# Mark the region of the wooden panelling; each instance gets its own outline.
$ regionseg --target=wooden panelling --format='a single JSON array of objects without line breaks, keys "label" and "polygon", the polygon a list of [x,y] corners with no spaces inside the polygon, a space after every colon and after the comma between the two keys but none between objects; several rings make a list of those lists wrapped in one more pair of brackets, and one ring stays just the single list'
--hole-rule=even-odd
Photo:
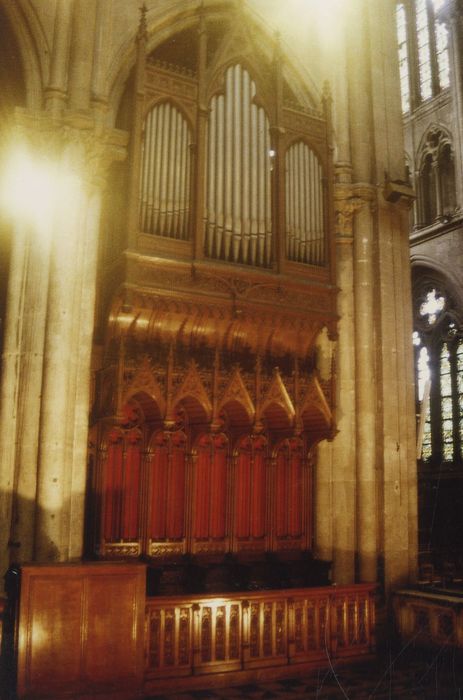
[{"label": "wooden panelling", "polygon": [[140,564],[99,564],[80,565],[44,565],[24,566],[21,570],[21,582],[18,655],[18,698],[74,697],[79,694],[129,692],[135,695],[142,682],[143,666],[143,618],[145,595],[145,567]]},{"label": "wooden panelling", "polygon": [[[358,658],[372,653],[375,647],[374,638],[375,613],[373,584],[359,584],[350,586],[317,588],[230,594],[223,598],[208,596],[151,598],[147,600],[145,687],[154,690],[173,688],[172,679],[176,679],[175,689],[193,687],[198,687],[197,676],[234,672],[233,678],[251,678],[254,672],[264,679],[267,668],[272,677],[296,673],[295,665],[301,667],[319,666],[336,659],[349,656]],[[214,685],[214,678],[208,677],[203,683],[209,686]]]},{"label": "wooden panelling", "polygon": [[404,643],[411,640],[417,645],[434,647],[453,646],[463,649],[463,597],[457,591],[445,590],[438,591],[410,590],[405,590],[394,593],[393,604],[396,628]]}]

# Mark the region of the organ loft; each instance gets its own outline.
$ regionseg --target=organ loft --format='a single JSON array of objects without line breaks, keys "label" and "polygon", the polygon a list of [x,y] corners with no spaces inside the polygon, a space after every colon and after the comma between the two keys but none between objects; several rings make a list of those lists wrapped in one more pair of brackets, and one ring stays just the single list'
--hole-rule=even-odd
[{"label": "organ loft", "polygon": [[318,2],[268,0],[180,2],[78,0],[0,3],[2,114],[2,222],[0,458],[0,563],[7,575],[3,620],[4,674],[22,697],[99,697],[124,697],[297,673],[334,659],[371,658],[377,638],[387,637],[393,591],[415,583],[418,562],[416,444],[408,231],[414,194],[405,172],[394,2]]}]

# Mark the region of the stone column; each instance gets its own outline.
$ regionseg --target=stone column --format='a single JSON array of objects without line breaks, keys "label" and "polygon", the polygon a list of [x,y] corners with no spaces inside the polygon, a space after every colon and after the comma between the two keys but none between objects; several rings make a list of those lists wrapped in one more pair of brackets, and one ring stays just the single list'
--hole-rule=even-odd
[{"label": "stone column", "polygon": [[378,523],[376,481],[376,384],[374,309],[374,242],[375,234],[374,205],[376,190],[372,184],[374,156],[373,131],[374,118],[372,100],[371,73],[369,37],[367,25],[367,3],[360,1],[353,5],[350,21],[357,27],[348,40],[349,104],[351,128],[350,133],[354,188],[354,194],[363,203],[354,215],[353,271],[354,275],[354,327],[355,349],[356,413],[357,499],[356,528],[358,560],[358,576],[361,581],[375,581],[377,576],[377,527]]},{"label": "stone column", "polygon": [[17,115],[18,142],[28,144],[30,158],[46,162],[54,174],[42,211],[17,213],[12,249],[7,305],[5,341],[2,368],[0,415],[0,513],[3,526],[0,530],[0,566],[3,573],[11,562],[38,560],[63,560],[80,556],[82,547],[90,378],[100,206],[104,170],[111,160],[125,157],[126,134],[110,130],[96,130],[90,120],[82,130],[83,118],[79,114],[76,127],[71,124],[71,114],[59,123],[45,114],[21,112]]},{"label": "stone column", "polygon": [[58,114],[66,106],[69,60],[73,6],[73,0],[65,0],[65,1],[57,3],[55,17],[51,63],[49,84],[45,91],[47,108],[51,110],[54,114]]},{"label": "stone column", "polygon": [[96,265],[101,197],[101,183],[93,176],[108,158],[107,147],[102,139],[94,134],[83,134],[77,129],[69,127],[64,130],[65,143],[61,153],[60,164],[65,179],[60,201],[55,214],[54,235],[51,251],[48,311],[45,339],[43,388],[38,461],[37,506],[35,537],[35,558],[40,561],[62,561],[81,556],[82,550],[84,498],[85,484],[91,360],[96,277]]},{"label": "stone column", "polygon": [[354,292],[355,348],[356,405],[357,491],[357,528],[358,574],[360,581],[375,581],[377,577],[378,523],[376,469],[376,414],[377,408],[375,354],[374,301],[374,282],[375,278],[373,250],[374,246],[372,212],[371,206],[366,200],[355,216],[354,243]]},{"label": "stone column", "polygon": [[353,217],[359,203],[353,192],[348,111],[348,82],[345,40],[338,36],[335,55],[330,58],[331,74],[330,81],[333,85],[333,122],[335,145],[335,200],[336,268],[338,292],[338,336],[335,353],[336,391],[336,421],[337,433],[332,442],[324,442],[319,446],[316,470],[316,522],[315,541],[318,555],[332,559],[332,580],[338,584],[353,583],[355,578],[356,526],[356,498],[355,369],[353,271],[353,237],[352,233]]},{"label": "stone column", "polygon": [[338,309],[339,316],[338,331],[339,335],[336,357],[337,391],[336,418],[338,433],[333,443],[333,458],[335,466],[333,484],[335,504],[333,515],[334,539],[335,544],[333,568],[333,581],[342,584],[355,582],[356,524],[356,390],[354,302],[353,239],[352,229],[354,213],[362,203],[354,196],[350,186],[341,182],[348,179],[345,166],[338,167],[338,183],[335,194],[337,259]]},{"label": "stone column", "polygon": [[404,162],[400,87],[390,68],[397,64],[396,31],[391,4],[387,1],[368,6],[371,74],[371,95],[374,118],[374,162],[373,181],[377,183],[376,192],[374,264],[374,309],[377,380],[376,453],[377,464],[378,556],[381,563],[379,579],[387,591],[413,581],[416,569],[417,512],[416,505],[417,483],[415,451],[414,380],[412,335],[412,311],[410,282],[408,209],[413,199],[412,190],[403,185]]},{"label": "stone column", "polygon": [[88,110],[90,106],[93,62],[95,42],[96,22],[96,12],[97,6],[95,0],[74,0],[75,10],[73,17],[71,55],[69,77],[69,99],[68,106],[74,110]]},{"label": "stone column", "polygon": [[[42,385],[42,372],[47,303],[51,213],[45,205],[38,211],[29,211],[25,200],[24,211],[10,214],[13,233],[8,285],[0,396],[0,520],[0,577],[11,562],[30,560],[33,554],[33,527],[35,516],[36,478],[36,465]],[[21,143],[28,153],[46,160],[48,154],[47,141],[36,127],[35,115],[31,118],[26,111],[17,111],[12,142]]]}]

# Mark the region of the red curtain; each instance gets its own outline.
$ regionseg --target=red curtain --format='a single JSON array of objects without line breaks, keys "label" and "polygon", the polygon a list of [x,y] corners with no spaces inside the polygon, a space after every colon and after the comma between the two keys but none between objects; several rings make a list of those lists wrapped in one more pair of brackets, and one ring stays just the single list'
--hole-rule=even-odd
[{"label": "red curtain", "polygon": [[198,440],[196,454],[194,498],[193,508],[194,518],[193,536],[197,539],[223,539],[226,533],[227,453],[227,438],[223,435],[204,435]]},{"label": "red curtain", "polygon": [[241,440],[238,446],[236,468],[235,503],[235,530],[237,537],[241,539],[251,538],[262,538],[266,532],[265,514],[266,498],[267,440],[262,436],[251,436]]},{"label": "red curtain", "polygon": [[185,489],[186,467],[186,436],[182,431],[172,432],[159,432],[152,441],[152,455],[150,460],[151,480],[150,519],[149,535],[152,540],[181,539],[185,533]]},{"label": "red curtain", "polygon": [[276,510],[275,517],[277,537],[299,537],[302,533],[302,509],[303,487],[303,454],[302,443],[298,438],[283,441],[277,452],[276,461]]},{"label": "red curtain", "polygon": [[107,439],[107,453],[103,475],[103,536],[106,541],[129,540],[136,540],[139,536],[139,507],[142,452],[141,435],[138,430],[132,430],[126,433],[116,428],[109,432]]}]

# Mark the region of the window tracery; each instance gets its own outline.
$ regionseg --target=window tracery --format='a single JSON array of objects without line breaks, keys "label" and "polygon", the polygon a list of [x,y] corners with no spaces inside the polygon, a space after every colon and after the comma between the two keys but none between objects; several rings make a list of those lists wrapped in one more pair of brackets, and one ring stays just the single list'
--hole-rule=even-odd
[{"label": "window tracery", "polygon": [[438,220],[448,220],[455,214],[457,206],[454,156],[450,137],[441,127],[434,127],[427,134],[421,154],[421,166],[419,170],[417,193],[417,227],[427,226]]},{"label": "window tracery", "polygon": [[435,280],[425,276],[415,286],[415,330],[413,336],[413,342],[415,349],[415,362],[418,412],[421,418],[421,459],[423,463],[431,465],[460,463],[463,455],[463,324],[450,293],[441,285],[437,285]]},{"label": "window tracery", "polygon": [[402,110],[404,115],[450,86],[450,78],[448,36],[448,30],[444,22],[439,19],[439,12],[444,4],[442,0],[411,0],[396,4],[396,23],[402,103]]}]

